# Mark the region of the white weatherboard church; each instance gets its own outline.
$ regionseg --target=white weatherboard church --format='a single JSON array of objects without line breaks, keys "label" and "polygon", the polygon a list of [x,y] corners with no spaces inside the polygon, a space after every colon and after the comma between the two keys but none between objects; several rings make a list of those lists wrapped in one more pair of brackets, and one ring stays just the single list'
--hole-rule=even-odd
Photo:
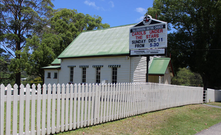
[{"label": "white weatherboard church", "polygon": [[[129,32],[131,27],[134,27],[134,25],[126,25],[122,26],[98,30],[94,30],[81,33],[51,64],[51,66],[43,67],[45,72],[45,84],[70,83],[112,83],[135,82],[146,82],[146,69],[147,65],[145,56],[134,56],[130,55],[129,42],[129,38],[130,34]],[[155,56],[150,57],[149,64],[149,76],[148,78],[149,82],[163,83],[170,84],[173,73],[170,58],[164,57]],[[151,38],[151,37],[157,38],[156,32],[151,34],[147,31],[148,32],[142,32],[149,35],[142,35]],[[139,44],[138,47],[141,47],[145,45]],[[152,19],[153,24],[155,19]],[[136,53],[136,50],[132,53]]]}]

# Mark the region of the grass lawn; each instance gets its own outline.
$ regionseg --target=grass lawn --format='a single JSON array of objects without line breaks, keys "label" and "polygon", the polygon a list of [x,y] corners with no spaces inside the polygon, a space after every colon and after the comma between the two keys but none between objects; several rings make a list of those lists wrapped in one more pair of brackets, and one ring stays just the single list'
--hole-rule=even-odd
[{"label": "grass lawn", "polygon": [[213,102],[209,103],[206,103],[210,105],[221,106],[221,102]]},{"label": "grass lawn", "polygon": [[[93,134],[100,135],[116,135],[120,134],[125,135],[134,134],[138,135],[142,134],[161,135],[193,135],[198,132],[220,122],[221,122],[221,109],[209,107],[204,105],[191,105],[173,108],[160,111],[153,112],[128,118],[95,126],[84,128],[79,129],[72,131],[61,133],[58,135],[71,135],[75,134],[80,135],[84,134],[85,135],[89,135]],[[220,105],[221,107],[221,103],[217,103]]]}]

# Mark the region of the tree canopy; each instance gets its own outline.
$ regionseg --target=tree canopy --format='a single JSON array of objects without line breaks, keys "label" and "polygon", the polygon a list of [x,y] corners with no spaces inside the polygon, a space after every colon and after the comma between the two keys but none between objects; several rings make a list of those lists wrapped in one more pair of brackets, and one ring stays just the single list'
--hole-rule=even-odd
[{"label": "tree canopy", "polygon": [[157,16],[159,20],[163,20],[168,22],[169,28],[173,32],[168,35],[168,52],[172,54],[173,64],[178,71],[178,67],[189,67],[194,72],[198,73],[202,76],[205,90],[207,87],[216,88],[220,88],[221,84],[219,80],[221,80],[221,71],[220,73],[221,65],[220,61],[221,55],[221,13],[221,1],[213,0],[154,0],[153,7],[148,9],[147,13],[153,16]]},{"label": "tree canopy", "polygon": [[101,24],[102,18],[98,16],[92,17],[89,14],[85,15],[81,13],[78,13],[77,10],[65,9],[60,9],[58,10],[54,10],[52,14],[51,18],[49,18],[48,25],[42,30],[42,34],[38,35],[36,34],[29,38],[27,38],[27,43],[23,50],[21,54],[23,58],[26,62],[25,63],[24,69],[27,73],[28,75],[32,75],[40,77],[43,82],[44,80],[44,70],[41,68],[50,65],[53,60],[58,57],[63,50],[82,32],[84,31],[97,29],[111,27],[107,24]]},{"label": "tree canopy", "polygon": [[53,48],[57,50],[54,50],[57,57],[58,56],[81,32],[89,30],[93,30],[97,29],[106,28],[110,27],[110,25],[101,23],[102,19],[101,17],[97,16],[95,16],[93,17],[87,14],[85,15],[82,13],[78,13],[77,10],[73,9],[74,10],[68,9],[57,9],[59,10],[55,10],[51,19],[50,18],[50,22],[51,32],[57,35],[62,38],[59,47],[55,48]]},{"label": "tree canopy", "polygon": [[2,41],[1,39],[1,44],[7,52],[9,54],[14,58],[11,62],[10,65],[9,69],[16,74],[16,82],[19,86],[20,84],[21,72],[24,65],[23,66],[24,61],[21,58],[21,51],[26,44],[26,38],[32,36],[32,34],[40,32],[41,30],[45,25],[45,19],[52,9],[53,5],[50,0],[34,0],[36,1],[30,0],[2,0],[0,1],[1,23],[1,29],[2,27],[1,35]]},{"label": "tree canopy", "polygon": [[10,57],[7,53],[6,55],[5,49],[4,51],[1,47],[0,50],[0,83],[2,83],[6,85],[10,83],[11,74],[9,72],[7,66],[8,66],[10,61],[9,57]]},{"label": "tree canopy", "polygon": [[192,72],[191,72],[189,68],[179,68],[178,73],[177,71],[177,76],[173,77],[171,81],[173,85],[174,84],[177,85],[192,86],[196,86],[200,87],[198,86],[202,87],[203,85],[201,76],[199,74]]},{"label": "tree canopy", "polygon": [[[76,9],[56,9],[58,10],[53,9],[53,3],[49,0],[34,0],[36,1],[28,0],[0,0],[0,14],[1,18],[0,23],[0,50],[7,54],[9,54],[10,62],[9,66],[5,66],[9,72],[16,76],[16,83],[20,85],[21,72],[26,71],[29,76],[40,77],[43,82],[44,76],[44,71],[41,67],[48,66],[80,33],[84,31],[97,29],[111,27],[107,24],[103,24],[101,16],[91,16],[87,14],[78,13]],[[5,59],[3,57],[2,52],[0,52],[1,56],[0,58],[1,64],[5,63]]]}]

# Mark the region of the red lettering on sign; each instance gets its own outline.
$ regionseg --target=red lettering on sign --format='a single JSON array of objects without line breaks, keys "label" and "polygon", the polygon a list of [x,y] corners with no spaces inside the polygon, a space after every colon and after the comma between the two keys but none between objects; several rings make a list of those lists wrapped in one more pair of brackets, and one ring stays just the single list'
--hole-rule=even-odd
[{"label": "red lettering on sign", "polygon": [[149,31],[150,34],[157,33],[163,33],[163,29],[156,29],[158,30],[153,30]]},{"label": "red lettering on sign", "polygon": [[142,39],[142,36],[136,36],[136,39]]},{"label": "red lettering on sign", "polygon": [[152,34],[150,35],[146,35],[146,39],[151,38],[158,38],[159,36],[159,34]]},{"label": "red lettering on sign", "polygon": [[132,36],[141,35],[146,35],[146,31],[142,31],[140,32],[134,32],[133,31]]}]

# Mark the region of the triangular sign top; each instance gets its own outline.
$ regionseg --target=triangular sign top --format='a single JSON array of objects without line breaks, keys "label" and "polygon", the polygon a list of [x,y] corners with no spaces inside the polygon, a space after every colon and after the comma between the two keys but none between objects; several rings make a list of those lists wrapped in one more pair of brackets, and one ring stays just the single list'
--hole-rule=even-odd
[{"label": "triangular sign top", "polygon": [[163,23],[167,23],[166,22],[155,19],[154,19],[149,15],[148,15],[144,17],[143,20],[134,26],[132,27],[137,27],[151,25]]}]

